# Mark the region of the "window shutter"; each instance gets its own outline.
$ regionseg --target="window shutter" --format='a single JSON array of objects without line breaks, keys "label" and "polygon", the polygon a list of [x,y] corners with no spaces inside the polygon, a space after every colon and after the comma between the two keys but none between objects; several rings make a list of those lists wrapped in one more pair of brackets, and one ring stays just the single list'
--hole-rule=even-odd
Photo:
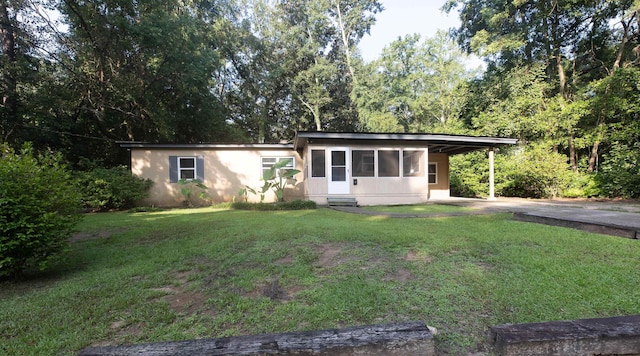
[{"label": "window shutter", "polygon": [[204,182],[204,158],[203,156],[200,156],[196,157],[196,179],[200,180],[200,181]]},{"label": "window shutter", "polygon": [[178,157],[176,156],[169,156],[169,172],[170,182],[173,183],[177,183],[179,179],[178,168]]}]

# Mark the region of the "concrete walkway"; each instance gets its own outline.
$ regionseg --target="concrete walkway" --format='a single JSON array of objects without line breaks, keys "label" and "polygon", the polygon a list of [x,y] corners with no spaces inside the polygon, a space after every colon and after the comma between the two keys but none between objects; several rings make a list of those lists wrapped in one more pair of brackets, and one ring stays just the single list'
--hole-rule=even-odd
[{"label": "concrete walkway", "polygon": [[429,202],[435,204],[444,204],[468,207],[474,210],[461,212],[421,214],[391,213],[368,210],[364,207],[332,207],[337,210],[373,216],[383,216],[395,218],[418,218],[475,215],[504,212],[513,213],[516,220],[526,221],[580,229],[592,232],[636,239],[640,238],[640,201],[560,200],[538,200],[511,198],[502,198],[492,201],[481,199],[452,198],[441,200],[436,200]]}]

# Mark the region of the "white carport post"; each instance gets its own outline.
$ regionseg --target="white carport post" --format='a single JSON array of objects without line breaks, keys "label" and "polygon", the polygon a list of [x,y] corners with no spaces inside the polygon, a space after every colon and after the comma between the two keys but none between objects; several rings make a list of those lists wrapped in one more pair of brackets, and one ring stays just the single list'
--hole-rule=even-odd
[{"label": "white carport post", "polygon": [[425,166],[424,170],[426,177],[426,188],[427,190],[426,195],[427,201],[430,200],[430,196],[429,177],[429,156],[430,152],[428,144],[425,149]]},{"label": "white carport post", "polygon": [[494,163],[494,147],[490,147],[488,152],[489,164],[489,195],[488,200],[495,200],[495,184]]}]

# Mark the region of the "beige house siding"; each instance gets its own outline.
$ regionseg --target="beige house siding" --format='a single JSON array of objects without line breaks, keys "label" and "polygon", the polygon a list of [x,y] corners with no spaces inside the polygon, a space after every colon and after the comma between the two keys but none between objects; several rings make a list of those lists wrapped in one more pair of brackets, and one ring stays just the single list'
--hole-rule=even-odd
[{"label": "beige house siding", "polygon": [[[236,193],[245,186],[258,187],[262,185],[261,177],[262,173],[261,157],[294,157],[296,169],[302,170],[302,160],[298,153],[290,149],[249,149],[241,147],[240,148],[210,149],[197,148],[181,149],[131,149],[131,167],[132,173],[143,178],[151,179],[154,183],[144,204],[170,207],[181,205],[184,198],[181,193],[180,184],[170,182],[170,156],[187,157],[202,157],[204,161],[204,183],[208,188],[209,201],[213,203],[243,199]],[[285,191],[285,199],[289,200],[302,198],[302,173],[298,173],[294,184],[290,184]],[[275,201],[275,195],[270,191],[265,196],[265,202]],[[249,193],[248,197],[250,201],[260,201],[259,197]]]},{"label": "beige house siding", "polygon": [[[444,198],[449,197],[449,157],[445,154],[429,154],[427,164],[427,149],[423,147],[419,148],[413,147],[350,146],[348,155],[353,150],[394,150],[423,151],[424,167],[429,163],[435,163],[437,168],[436,184],[428,184],[428,176],[402,177],[402,157],[400,161],[400,177],[377,177],[377,171],[374,177],[352,177],[352,164],[349,165],[349,192],[340,196],[355,198],[360,205],[409,204],[422,203],[434,198]],[[329,183],[328,172],[330,168],[328,149],[333,147],[324,145],[320,146],[308,145],[305,149],[303,156],[305,159],[303,163],[305,176],[304,183],[304,198],[314,201],[319,204],[327,204],[327,198],[334,195],[328,195],[328,188]],[[325,150],[325,177],[311,177],[311,150]],[[354,179],[357,179],[357,185],[354,185]]]},{"label": "beige house siding", "polygon": [[429,184],[429,191],[430,192],[429,199],[441,199],[450,197],[450,183],[449,156],[445,154],[434,153],[429,155],[429,163],[436,163],[437,167],[437,180],[436,184]]}]

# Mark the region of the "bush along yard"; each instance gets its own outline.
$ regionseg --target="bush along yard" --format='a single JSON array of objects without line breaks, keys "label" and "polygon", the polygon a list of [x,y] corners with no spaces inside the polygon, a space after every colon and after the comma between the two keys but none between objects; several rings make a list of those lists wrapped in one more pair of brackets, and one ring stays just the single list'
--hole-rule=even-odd
[{"label": "bush along yard", "polygon": [[85,216],[71,242],[67,257],[47,272],[28,274],[21,281],[0,281],[0,354],[73,354],[85,347],[308,330],[403,321],[421,320],[437,328],[436,344],[439,354],[487,352],[486,336],[489,325],[610,316],[640,313],[640,266],[638,241],[516,221],[508,214],[437,218],[397,219],[350,214],[326,209],[290,211],[246,211],[206,208],[152,212],[92,214]]}]

